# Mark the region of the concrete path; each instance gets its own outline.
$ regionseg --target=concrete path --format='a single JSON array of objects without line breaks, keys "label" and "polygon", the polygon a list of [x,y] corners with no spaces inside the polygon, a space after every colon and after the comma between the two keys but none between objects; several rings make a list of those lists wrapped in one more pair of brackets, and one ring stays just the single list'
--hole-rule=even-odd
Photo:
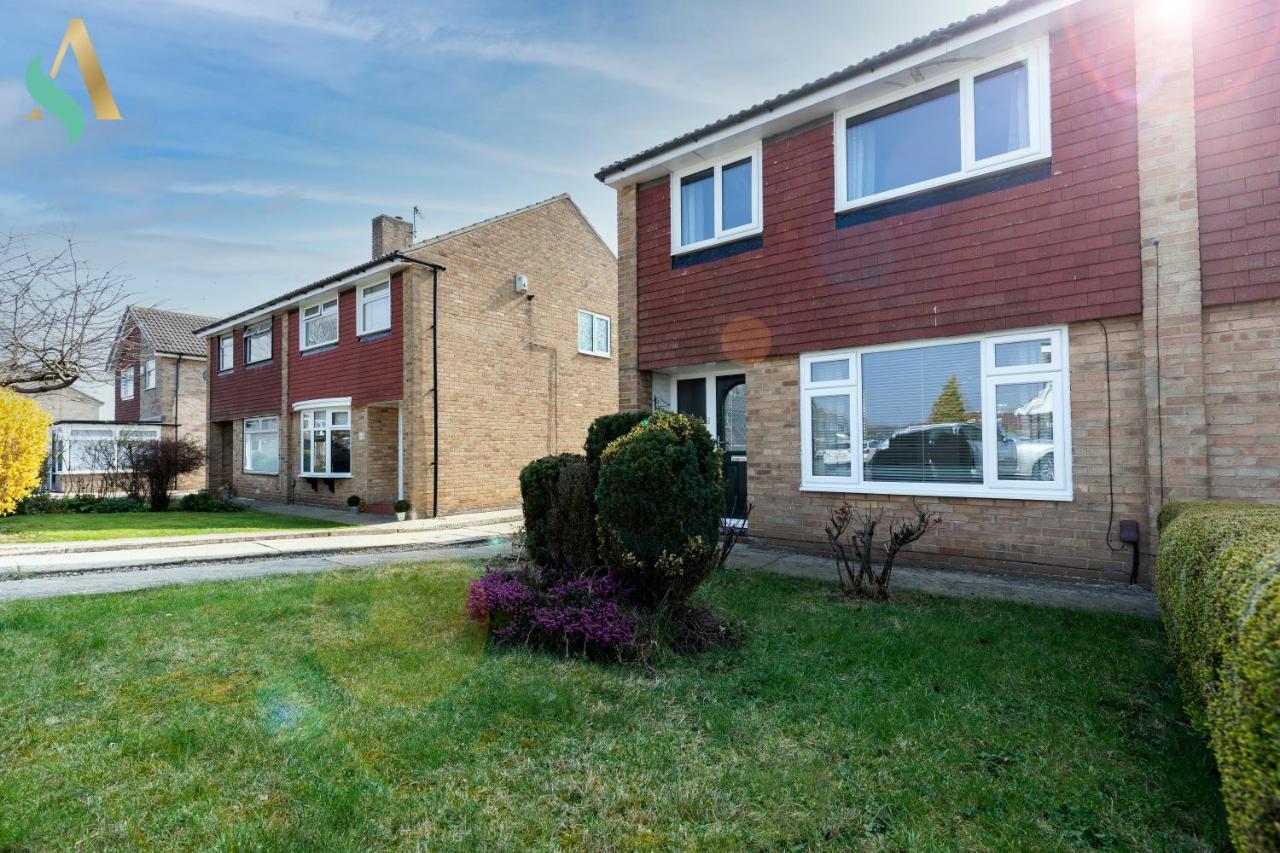
[{"label": "concrete path", "polygon": [[156,568],[129,568],[72,574],[36,576],[17,580],[0,581],[0,602],[11,600],[123,592],[161,586],[244,579],[286,574],[305,574],[427,560],[484,559],[510,551],[509,541],[491,543],[389,551],[349,552],[279,558],[180,564]]},{"label": "concrete path", "polygon": [[80,573],[117,569],[312,555],[348,554],[363,551],[400,551],[502,541],[506,541],[519,526],[517,522],[498,522],[465,527],[452,526],[434,529],[371,533],[360,530],[348,535],[322,536],[269,537],[176,544],[157,544],[142,539],[134,546],[113,541],[110,548],[0,556],[0,577],[14,579],[39,575]]},{"label": "concrete path", "polygon": [[[893,568],[893,588],[912,590],[939,596],[1001,600],[1073,609],[1159,617],[1155,595],[1147,589],[1118,584],[1085,584],[1023,579],[1000,575],[918,568],[903,566]],[[738,545],[730,558],[730,568],[769,571],[789,575],[837,582],[834,559]]]},{"label": "concrete path", "polygon": [[[359,526],[297,530],[281,530],[160,537],[145,537],[105,540],[39,543],[19,543],[0,545],[0,574],[22,558],[118,551],[164,550],[182,546],[204,546],[273,543],[279,540],[310,540],[334,538],[349,545],[336,544],[331,547],[360,547],[355,542],[369,537],[408,534],[422,534],[461,529],[499,530],[505,536],[518,529],[522,520],[521,514],[514,510],[471,513],[401,522],[393,520],[368,527]],[[251,550],[241,554],[231,550],[224,553],[230,557],[251,556]],[[207,559],[221,556],[223,552],[208,552]]]}]

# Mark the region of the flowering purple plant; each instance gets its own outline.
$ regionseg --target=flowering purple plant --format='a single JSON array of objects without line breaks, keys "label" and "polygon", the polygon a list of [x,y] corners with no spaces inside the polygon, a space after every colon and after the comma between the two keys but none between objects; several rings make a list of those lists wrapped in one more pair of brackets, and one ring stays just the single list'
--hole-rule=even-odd
[{"label": "flowering purple plant", "polygon": [[613,577],[563,578],[552,572],[523,567],[515,570],[491,569],[470,586],[467,601],[468,618],[487,622],[494,642],[499,645],[526,645],[564,654],[581,654],[593,659],[620,660],[636,657],[641,645],[641,630],[634,612],[625,604],[624,591]]}]

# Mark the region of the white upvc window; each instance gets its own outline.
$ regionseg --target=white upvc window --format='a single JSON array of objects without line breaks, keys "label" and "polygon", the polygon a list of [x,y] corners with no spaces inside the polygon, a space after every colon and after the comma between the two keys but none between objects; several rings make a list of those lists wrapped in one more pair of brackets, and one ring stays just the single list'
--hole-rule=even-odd
[{"label": "white upvc window", "polygon": [[1066,328],[1055,327],[983,336],[922,341],[801,355],[802,490],[822,492],[1059,500],[1072,500],[1069,375]]},{"label": "white upvc window", "polygon": [[119,376],[119,392],[121,400],[133,400],[135,393],[135,375],[134,368],[131,366],[123,369]]},{"label": "white upvc window", "polygon": [[144,390],[151,390],[156,388],[156,359],[149,359],[143,362],[142,375],[142,384]]},{"label": "white upvc window", "polygon": [[578,319],[578,352],[585,354],[607,357],[611,356],[611,319],[607,316],[580,309],[577,313]]},{"label": "white upvc window", "polygon": [[300,337],[302,350],[333,344],[339,340],[338,297],[334,296],[326,300],[303,307],[300,313]]},{"label": "white upvc window", "polygon": [[270,360],[272,356],[272,319],[267,319],[248,326],[244,329],[244,359],[246,364],[252,364]]},{"label": "white upvc window", "polygon": [[357,335],[362,336],[391,329],[391,289],[390,280],[357,288]]},{"label": "white upvc window", "polygon": [[277,474],[279,461],[279,419],[275,417],[250,418],[244,420],[244,471],[248,473],[265,474]]},{"label": "white upvc window", "polygon": [[1048,158],[1051,154],[1049,62],[1048,39],[1042,39],[918,84],[887,97],[838,112],[834,118],[836,211],[853,209]]},{"label": "white upvc window", "polygon": [[124,425],[86,426],[62,426],[54,429],[52,443],[52,464],[54,472],[61,474],[80,474],[105,473],[116,471],[129,458],[123,454],[121,445],[127,442],[154,441],[160,438],[159,428]]},{"label": "white upvc window", "polygon": [[219,336],[219,371],[229,371],[233,369],[234,365],[234,336],[230,334]]},{"label": "white upvc window", "polygon": [[303,476],[320,477],[349,477],[351,473],[351,411],[347,408],[308,409],[301,412],[301,452],[300,471]]},{"label": "white upvc window", "polygon": [[688,252],[759,233],[762,229],[761,173],[762,147],[760,141],[751,146],[671,175],[671,237],[673,254]]}]

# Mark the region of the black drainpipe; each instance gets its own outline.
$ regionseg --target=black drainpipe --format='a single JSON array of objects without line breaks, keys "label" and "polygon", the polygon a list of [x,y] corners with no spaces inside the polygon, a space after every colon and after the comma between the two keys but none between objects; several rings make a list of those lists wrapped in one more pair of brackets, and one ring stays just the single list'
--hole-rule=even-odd
[{"label": "black drainpipe", "polygon": [[438,517],[438,498],[439,430],[439,398],[438,353],[437,343],[438,335],[438,268],[433,266],[432,271],[433,280],[432,315],[432,349],[433,383],[432,395],[433,401],[433,462],[432,467],[433,485],[432,517]]}]

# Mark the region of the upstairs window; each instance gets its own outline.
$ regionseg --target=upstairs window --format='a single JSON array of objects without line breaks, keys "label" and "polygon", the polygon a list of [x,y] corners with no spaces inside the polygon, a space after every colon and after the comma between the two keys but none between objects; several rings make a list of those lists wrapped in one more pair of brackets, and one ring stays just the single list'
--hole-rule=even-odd
[{"label": "upstairs window", "polygon": [[339,337],[338,318],[338,298],[336,297],[303,308],[300,315],[302,350],[336,343]]},{"label": "upstairs window", "polygon": [[391,326],[391,290],[389,281],[384,281],[379,283],[358,288],[357,311],[357,335],[361,336],[389,330]]},{"label": "upstairs window", "polygon": [[268,319],[246,327],[244,334],[245,358],[246,365],[270,360],[272,356],[272,321]]},{"label": "upstairs window", "polygon": [[752,147],[721,158],[709,165],[700,166],[672,175],[672,251],[677,253],[694,250],[759,232],[761,228],[761,147],[758,143]]},{"label": "upstairs window", "polygon": [[153,358],[144,362],[142,371],[143,385],[143,390],[151,390],[156,388],[156,362]]},{"label": "upstairs window", "polygon": [[121,400],[133,400],[135,392],[135,384],[134,369],[131,366],[120,373],[119,378],[119,392]]},{"label": "upstairs window", "polygon": [[578,349],[580,353],[608,357],[611,353],[610,339],[611,335],[611,322],[610,317],[583,310],[578,310]]},{"label": "upstairs window", "polygon": [[951,76],[921,83],[906,94],[845,110],[836,114],[836,206],[838,211],[867,205],[1042,159],[1050,154],[1047,42],[1041,42],[985,60]]},{"label": "upstairs window", "polygon": [[234,337],[231,335],[224,335],[219,338],[219,371],[229,371],[233,369],[234,365]]}]

